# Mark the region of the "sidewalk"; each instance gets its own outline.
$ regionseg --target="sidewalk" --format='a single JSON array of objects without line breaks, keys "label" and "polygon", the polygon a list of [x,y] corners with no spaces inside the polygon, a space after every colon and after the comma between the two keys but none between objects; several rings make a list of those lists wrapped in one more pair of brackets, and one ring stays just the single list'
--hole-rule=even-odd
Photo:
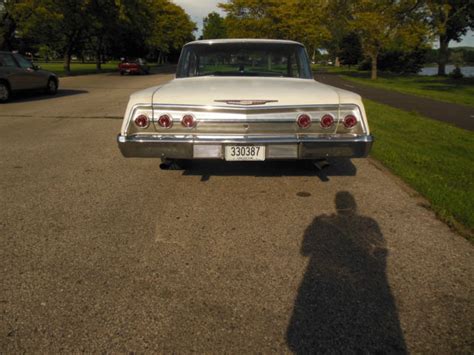
[{"label": "sidewalk", "polygon": [[400,93],[399,92],[371,87],[346,80],[334,74],[324,73],[315,73],[315,79],[319,82],[358,93],[364,98],[368,99],[404,110],[409,111],[415,111],[427,117],[440,121],[446,122],[467,130],[474,131],[474,108],[467,106],[443,102],[431,99],[413,95]]}]

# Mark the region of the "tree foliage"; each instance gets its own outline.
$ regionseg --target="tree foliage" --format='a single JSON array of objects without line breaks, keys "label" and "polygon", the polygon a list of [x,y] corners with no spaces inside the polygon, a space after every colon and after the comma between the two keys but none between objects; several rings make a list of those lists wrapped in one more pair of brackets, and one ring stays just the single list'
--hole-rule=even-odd
[{"label": "tree foliage", "polygon": [[344,36],[341,41],[339,45],[340,47],[338,51],[338,55],[342,64],[350,66],[353,65],[357,65],[363,58],[363,54],[361,45],[359,37],[355,32],[350,32]]},{"label": "tree foliage", "polygon": [[220,3],[219,7],[223,9],[227,14],[225,22],[229,37],[240,38],[252,38],[289,39],[298,41],[304,43],[311,52],[329,38],[329,33],[323,23],[324,18],[324,14],[321,10],[325,7],[326,0],[289,0],[285,1],[269,0],[232,0],[226,3]]},{"label": "tree foliage", "polygon": [[212,12],[207,15],[203,20],[203,39],[218,39],[227,37],[227,31],[225,23],[223,18],[216,12]]},{"label": "tree foliage", "polygon": [[428,34],[427,26],[424,20],[425,16],[424,9],[419,1],[415,0],[353,0],[351,12],[353,17],[349,22],[351,29],[356,32],[359,36],[364,54],[371,59],[371,78],[375,80],[377,78],[378,62],[380,53],[384,50],[396,48],[400,49],[415,48],[420,46],[428,40],[427,32]]},{"label": "tree foliage", "polygon": [[[62,54],[65,68],[69,72],[72,54],[80,55],[85,52],[92,52],[96,58],[98,70],[104,54],[128,56],[149,55],[163,58],[168,52],[179,49],[185,42],[194,38],[195,25],[182,8],[167,0],[3,0],[2,18],[12,19],[17,37],[29,45],[30,50],[50,50]],[[13,50],[5,39],[9,37],[6,30],[2,30],[3,46]],[[8,27],[3,19],[1,28]]]}]

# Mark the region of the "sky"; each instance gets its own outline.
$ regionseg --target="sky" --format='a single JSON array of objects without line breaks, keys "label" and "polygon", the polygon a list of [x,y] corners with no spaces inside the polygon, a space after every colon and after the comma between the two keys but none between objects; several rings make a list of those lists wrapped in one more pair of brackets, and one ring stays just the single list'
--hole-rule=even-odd
[{"label": "sky", "polygon": [[[197,23],[198,30],[195,37],[199,37],[202,33],[202,22],[203,18],[207,16],[210,12],[215,11],[223,15],[223,12],[216,6],[220,2],[227,2],[224,0],[171,0],[175,3],[181,6],[191,17],[193,21]],[[450,42],[450,47],[469,46],[474,46],[474,31],[468,31],[468,32],[459,43],[455,42]],[[438,48],[438,45],[435,41],[434,48]]]},{"label": "sky", "polygon": [[220,2],[227,2],[224,0],[171,0],[176,4],[180,6],[190,15],[192,20],[197,23],[198,31],[195,36],[198,37],[202,34],[202,24],[203,18],[207,16],[210,12],[214,11],[219,13],[223,15],[223,12],[216,6]]}]

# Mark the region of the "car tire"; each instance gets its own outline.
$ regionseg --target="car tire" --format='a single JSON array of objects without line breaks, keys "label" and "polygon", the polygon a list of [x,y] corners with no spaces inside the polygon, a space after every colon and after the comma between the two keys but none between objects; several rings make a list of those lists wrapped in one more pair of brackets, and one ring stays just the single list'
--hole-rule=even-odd
[{"label": "car tire", "polygon": [[46,90],[45,90],[47,94],[52,95],[56,95],[58,90],[58,84],[56,80],[52,78],[51,77],[48,81],[47,85]]},{"label": "car tire", "polygon": [[123,76],[124,75],[124,71],[120,71],[120,75]]},{"label": "car tire", "polygon": [[11,91],[9,85],[5,82],[0,82],[0,103],[3,103],[8,102],[11,96]]}]

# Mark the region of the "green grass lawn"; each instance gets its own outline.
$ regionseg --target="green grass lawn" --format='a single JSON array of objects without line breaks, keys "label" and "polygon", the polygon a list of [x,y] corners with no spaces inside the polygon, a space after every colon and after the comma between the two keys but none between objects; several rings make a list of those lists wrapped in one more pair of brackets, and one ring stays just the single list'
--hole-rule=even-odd
[{"label": "green grass lawn", "polygon": [[474,241],[474,136],[472,132],[455,127],[442,122],[432,120],[415,113],[411,113],[364,99],[372,133],[377,137],[371,155],[380,161],[393,172],[400,177],[430,201],[433,210],[446,222],[460,231]]},{"label": "green grass lawn", "polygon": [[386,73],[379,73],[379,77],[376,81],[370,80],[370,72],[366,71],[359,71],[345,67],[341,67],[313,65],[313,72],[325,72],[337,74],[348,80],[358,83],[378,88],[386,89],[429,98],[442,101],[466,105],[470,106],[474,106],[474,78],[472,77],[455,80],[447,77],[411,75],[401,75]]},{"label": "green grass lawn", "polygon": [[[71,65],[71,75],[80,75],[93,74],[97,73],[95,63],[80,63],[72,62]],[[63,62],[51,62],[47,63],[43,62],[36,63],[34,64],[40,65],[42,69],[50,71],[55,73],[59,76],[66,76],[63,66]],[[117,71],[118,66],[118,62],[109,62],[102,65],[102,72],[106,72]]]}]

